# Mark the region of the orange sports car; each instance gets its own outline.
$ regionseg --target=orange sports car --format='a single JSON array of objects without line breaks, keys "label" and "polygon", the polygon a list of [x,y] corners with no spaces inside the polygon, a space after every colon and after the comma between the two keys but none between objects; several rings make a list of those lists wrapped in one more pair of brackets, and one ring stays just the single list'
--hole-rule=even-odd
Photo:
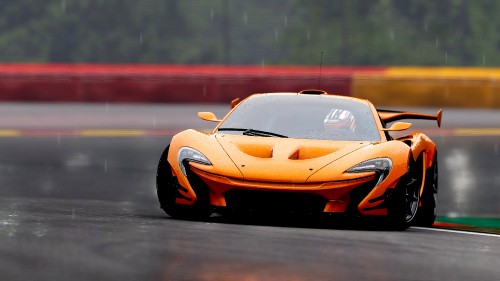
[{"label": "orange sports car", "polygon": [[367,100],[330,94],[319,90],[305,90],[298,93],[278,93],[254,94],[240,102],[235,99],[231,104],[233,109],[220,121],[212,112],[198,112],[200,119],[219,123],[212,132],[206,133],[194,130],[186,130],[175,135],[160,157],[157,173],[157,194],[162,208],[170,217],[185,219],[204,219],[215,213],[274,214],[292,216],[341,215],[355,220],[364,218],[381,219],[388,228],[403,230],[412,225],[430,226],[434,223],[438,185],[438,167],[436,146],[430,138],[419,131],[403,137],[393,138],[389,132],[406,130],[411,127],[411,123],[397,121],[403,119],[425,119],[441,121],[441,109],[436,115],[396,111],[378,110]]}]

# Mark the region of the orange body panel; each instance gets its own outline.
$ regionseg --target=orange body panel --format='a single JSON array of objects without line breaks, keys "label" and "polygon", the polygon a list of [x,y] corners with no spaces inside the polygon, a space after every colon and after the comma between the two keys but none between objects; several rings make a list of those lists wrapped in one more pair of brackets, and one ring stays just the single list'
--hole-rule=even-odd
[{"label": "orange body panel", "polygon": [[[179,149],[187,146],[203,153],[212,165],[190,162],[189,167],[196,176],[203,181],[209,190],[210,204],[216,207],[226,207],[226,201],[224,193],[231,190],[248,190],[315,194],[327,200],[323,212],[332,213],[342,213],[346,211],[351,198],[350,192],[361,185],[375,181],[379,177],[373,172],[349,173],[345,171],[364,161],[377,158],[389,158],[392,162],[392,169],[382,182],[372,188],[356,207],[360,215],[387,215],[386,207],[378,207],[387,190],[395,188],[400,178],[406,174],[410,157],[416,159],[422,154],[424,158],[424,171],[432,165],[436,150],[435,144],[424,134],[418,133],[396,140],[387,140],[380,118],[374,117],[375,122],[379,130],[380,142],[360,141],[341,141],[266,137],[237,135],[214,131],[208,134],[192,130],[186,130],[174,136],[171,142],[168,158],[173,174],[183,188],[180,192],[185,199],[177,198],[177,204],[194,204],[197,199],[196,194],[187,177],[182,173],[178,159]],[[377,110],[369,103],[372,113],[377,116]],[[244,101],[232,104],[236,110]],[[335,98],[348,99],[352,98],[335,96]]]}]

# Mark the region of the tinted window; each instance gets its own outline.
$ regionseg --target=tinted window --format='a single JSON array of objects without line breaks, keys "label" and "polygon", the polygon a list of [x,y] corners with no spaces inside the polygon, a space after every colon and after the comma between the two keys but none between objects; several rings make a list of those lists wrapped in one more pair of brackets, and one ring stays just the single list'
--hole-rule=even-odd
[{"label": "tinted window", "polygon": [[[364,141],[380,141],[380,136],[370,108],[366,103],[327,96],[297,95],[260,95],[246,100],[226,119],[219,129],[235,128],[261,130],[287,136],[293,138],[331,140]],[[222,131],[229,134],[242,134],[242,131]]]}]

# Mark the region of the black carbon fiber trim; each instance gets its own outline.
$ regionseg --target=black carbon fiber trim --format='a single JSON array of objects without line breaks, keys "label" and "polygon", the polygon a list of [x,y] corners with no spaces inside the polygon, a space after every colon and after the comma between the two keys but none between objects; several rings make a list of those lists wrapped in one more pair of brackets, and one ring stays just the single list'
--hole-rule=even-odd
[{"label": "black carbon fiber trim", "polygon": [[350,193],[350,198],[349,203],[346,209],[347,213],[352,214],[359,214],[358,210],[357,209],[358,206],[361,202],[373,189],[378,179],[379,178],[377,178],[373,180],[363,184],[353,189]]},{"label": "black carbon fiber trim", "polygon": [[237,211],[274,213],[285,214],[317,214],[322,213],[328,200],[319,195],[308,193],[280,192],[248,190],[242,190],[236,189],[225,192],[224,195],[226,202],[227,208]]}]

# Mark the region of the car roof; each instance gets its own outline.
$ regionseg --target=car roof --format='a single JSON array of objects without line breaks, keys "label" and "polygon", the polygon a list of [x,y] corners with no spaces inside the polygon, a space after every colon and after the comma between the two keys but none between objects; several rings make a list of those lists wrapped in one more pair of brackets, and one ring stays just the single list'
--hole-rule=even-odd
[{"label": "car roof", "polygon": [[248,98],[255,96],[260,96],[264,95],[271,96],[281,95],[298,96],[296,95],[326,96],[334,98],[339,99],[354,101],[366,104],[371,104],[368,100],[364,99],[361,99],[344,95],[330,94],[325,91],[321,90],[301,90],[303,91],[295,92],[280,92],[260,93],[256,93],[249,96]]}]

